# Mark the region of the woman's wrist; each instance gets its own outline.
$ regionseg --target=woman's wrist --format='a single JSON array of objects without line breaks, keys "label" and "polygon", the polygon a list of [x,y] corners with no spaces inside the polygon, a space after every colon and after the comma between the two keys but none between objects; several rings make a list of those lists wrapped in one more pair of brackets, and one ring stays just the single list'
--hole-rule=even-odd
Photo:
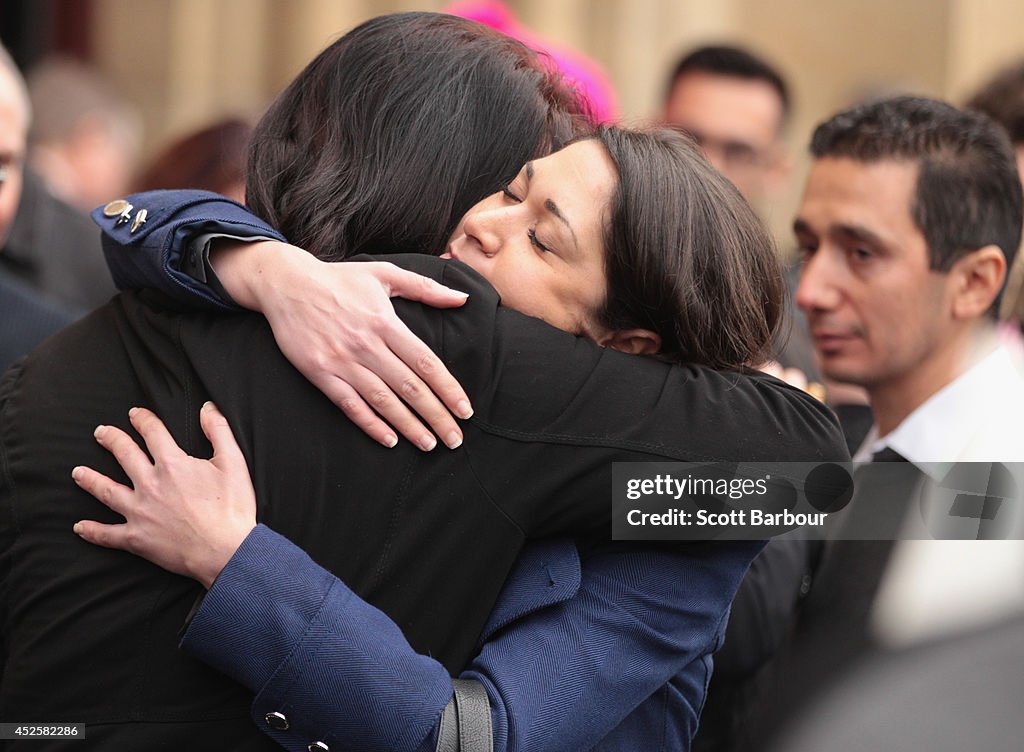
[{"label": "woman's wrist", "polygon": [[207,591],[211,588],[214,582],[256,526],[254,521],[248,529],[243,526],[236,529],[235,533],[228,533],[219,541],[212,541],[209,549],[189,566],[189,575],[200,583]]},{"label": "woman's wrist", "polygon": [[264,311],[262,303],[274,280],[279,280],[281,270],[291,263],[302,263],[298,256],[309,256],[305,252],[278,241],[270,240],[249,242],[229,240],[215,241],[210,253],[210,263],[225,290],[238,305],[254,311]]}]

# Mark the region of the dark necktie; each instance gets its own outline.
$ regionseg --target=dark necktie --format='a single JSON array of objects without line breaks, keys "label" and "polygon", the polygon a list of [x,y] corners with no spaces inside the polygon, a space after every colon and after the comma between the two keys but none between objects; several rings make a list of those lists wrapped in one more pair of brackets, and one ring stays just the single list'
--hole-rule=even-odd
[{"label": "dark necktie", "polygon": [[886,446],[878,451],[873,453],[871,459],[871,463],[882,462],[907,462],[907,459],[894,450],[890,447]]}]

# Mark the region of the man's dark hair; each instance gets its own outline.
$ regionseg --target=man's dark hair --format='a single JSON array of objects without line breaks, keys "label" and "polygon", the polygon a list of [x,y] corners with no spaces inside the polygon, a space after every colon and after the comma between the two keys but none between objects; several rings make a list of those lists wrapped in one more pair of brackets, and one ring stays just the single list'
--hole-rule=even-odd
[{"label": "man's dark hair", "polygon": [[911,208],[911,217],[927,242],[930,268],[947,272],[960,257],[990,244],[1000,247],[1010,268],[1020,243],[1024,198],[1013,151],[1005,132],[983,113],[958,109],[946,103],[930,99],[904,96],[867,103],[839,114],[816,128],[810,147],[813,158],[844,157],[867,163],[895,160],[913,162],[919,166],[916,191]]},{"label": "man's dark hair", "polygon": [[670,79],[666,93],[666,99],[670,97],[676,81],[684,74],[700,72],[755,81],[765,81],[776,91],[782,106],[781,126],[785,125],[790,115],[791,101],[788,87],[778,70],[765,60],[742,48],[725,45],[711,45],[699,47],[687,54],[678,62]]},{"label": "man's dark hair", "polygon": [[966,104],[967,108],[983,112],[994,120],[1006,130],[1013,144],[1018,145],[1024,144],[1024,59],[998,73],[983,86]]}]

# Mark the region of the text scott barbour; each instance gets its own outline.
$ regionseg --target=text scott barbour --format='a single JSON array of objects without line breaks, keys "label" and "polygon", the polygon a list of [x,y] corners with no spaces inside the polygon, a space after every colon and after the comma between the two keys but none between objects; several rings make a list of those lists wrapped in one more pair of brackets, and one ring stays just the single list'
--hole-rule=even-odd
[{"label": "text scott barbour", "polygon": [[632,526],[688,525],[705,526],[723,525],[727,526],[764,525],[775,527],[781,525],[793,526],[806,525],[821,526],[829,515],[821,512],[811,513],[793,513],[787,510],[778,513],[766,512],[757,508],[748,510],[731,510],[727,512],[711,512],[701,509],[693,513],[678,509],[671,509],[661,513],[651,513],[632,508],[627,514],[627,523]]},{"label": "text scott barbour", "polygon": [[796,529],[806,529],[819,536],[830,514],[844,506],[851,487],[849,472],[839,464],[826,467],[823,463],[613,463],[613,538],[620,540],[760,539]]}]

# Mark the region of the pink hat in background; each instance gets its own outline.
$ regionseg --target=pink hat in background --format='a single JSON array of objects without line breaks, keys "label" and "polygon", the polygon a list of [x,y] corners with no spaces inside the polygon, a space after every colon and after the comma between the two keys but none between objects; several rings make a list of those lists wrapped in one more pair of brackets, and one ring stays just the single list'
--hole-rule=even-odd
[{"label": "pink hat in background", "polygon": [[556,65],[559,71],[578,92],[586,97],[597,122],[616,121],[619,117],[617,96],[609,78],[601,65],[586,55],[546,39],[528,29],[517,20],[511,10],[500,0],[461,0],[448,6],[445,12],[482,23],[520,41],[532,49],[546,53]]}]

